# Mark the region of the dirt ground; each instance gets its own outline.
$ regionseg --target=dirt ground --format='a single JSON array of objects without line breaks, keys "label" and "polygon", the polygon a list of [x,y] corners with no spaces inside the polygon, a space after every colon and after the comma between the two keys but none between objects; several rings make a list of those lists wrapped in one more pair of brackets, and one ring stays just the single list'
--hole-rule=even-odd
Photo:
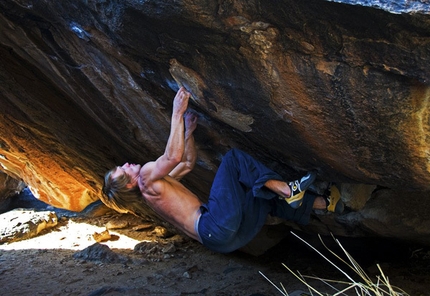
[{"label": "dirt ground", "polygon": [[[133,216],[116,214],[93,218],[63,218],[57,227],[34,238],[22,241],[0,245],[0,282],[2,295],[216,295],[282,295],[259,273],[261,272],[278,286],[282,283],[288,295],[307,295],[298,291],[308,291],[306,287],[280,264],[284,263],[293,270],[298,270],[303,274],[338,280],[346,280],[343,276],[297,239],[291,236],[261,256],[256,257],[239,252],[228,254],[219,254],[209,251],[198,243],[179,235],[171,236]],[[379,254],[371,251],[375,251],[375,243],[351,241],[345,240],[346,244],[345,248],[352,247],[352,253],[361,254],[363,267],[374,280],[378,272],[375,262],[379,262],[384,272],[389,278],[391,284],[402,288],[411,295],[430,295],[430,254],[427,249],[406,247],[396,247],[388,243]],[[105,232],[105,226],[113,221],[124,228],[109,230],[111,239],[97,244],[92,234]],[[308,280],[322,292],[331,295],[335,292],[320,281]],[[351,290],[344,295],[355,295]],[[315,241],[311,236],[306,238]]]}]

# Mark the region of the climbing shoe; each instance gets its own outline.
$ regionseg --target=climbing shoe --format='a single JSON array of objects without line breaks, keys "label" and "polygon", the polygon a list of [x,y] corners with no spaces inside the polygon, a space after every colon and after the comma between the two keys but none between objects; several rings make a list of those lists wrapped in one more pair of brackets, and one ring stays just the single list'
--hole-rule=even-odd
[{"label": "climbing shoe", "polygon": [[327,207],[327,211],[339,214],[343,212],[344,210],[344,204],[341,199],[341,195],[339,190],[336,185],[331,185],[329,191],[329,196],[325,195],[323,196],[326,201]]},{"label": "climbing shoe", "polygon": [[285,198],[285,200],[292,208],[296,209],[301,206],[303,199],[305,191],[314,181],[316,178],[316,171],[312,171],[310,172],[309,172],[299,180],[296,180],[288,183],[289,187],[290,187],[291,193],[290,197]]}]

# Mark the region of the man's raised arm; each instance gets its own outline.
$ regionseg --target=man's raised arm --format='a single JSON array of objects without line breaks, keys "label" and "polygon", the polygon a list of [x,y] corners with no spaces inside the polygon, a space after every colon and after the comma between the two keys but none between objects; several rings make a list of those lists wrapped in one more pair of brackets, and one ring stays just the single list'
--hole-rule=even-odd
[{"label": "man's raised arm", "polygon": [[190,95],[182,86],[178,91],[173,102],[173,111],[171,121],[171,128],[164,154],[156,160],[154,168],[151,172],[150,180],[154,181],[162,178],[169,174],[181,161],[184,153],[184,114],[187,109]]},{"label": "man's raised arm", "polygon": [[196,161],[197,155],[194,139],[193,133],[197,125],[197,116],[193,112],[187,111],[185,115],[185,144],[184,153],[181,162],[168,174],[179,181],[181,179],[193,169]]}]

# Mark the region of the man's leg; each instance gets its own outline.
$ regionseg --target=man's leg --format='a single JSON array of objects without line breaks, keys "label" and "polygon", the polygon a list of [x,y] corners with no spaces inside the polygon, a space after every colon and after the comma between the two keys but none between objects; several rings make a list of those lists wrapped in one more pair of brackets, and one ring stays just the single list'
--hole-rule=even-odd
[{"label": "man's leg", "polygon": [[[294,209],[287,205],[284,200],[276,199],[272,199],[272,210],[269,215],[296,222],[299,224],[305,225],[308,224],[312,210],[329,210],[329,204],[327,199],[307,190],[304,194],[303,201],[302,205],[298,208]],[[336,207],[336,211],[330,210],[339,214],[343,211],[343,203],[340,207]]]},{"label": "man's leg", "polygon": [[317,196],[314,201],[313,204],[313,209],[320,210],[326,210],[327,208],[327,204],[326,199],[325,199],[321,196]]},{"label": "man's leg", "polygon": [[282,180],[281,176],[277,174],[244,152],[234,149],[225,155],[215,177],[207,204],[201,206],[202,215],[199,222],[198,231],[204,245],[215,251],[222,252],[229,252],[243,246],[251,240],[260,230],[264,223],[268,214],[278,202],[289,208],[288,216],[279,212],[280,217],[292,216],[295,210],[284,201],[278,198],[278,193],[266,187],[266,182],[270,180]]},{"label": "man's leg", "polygon": [[264,165],[246,153],[238,149],[233,149],[228,152],[224,158],[233,158],[232,166],[238,171],[239,181],[248,188],[252,189],[254,196],[258,198],[271,199],[277,196],[284,198],[287,203],[293,208],[297,208],[301,205],[305,190],[312,184],[316,177],[316,172],[310,172],[299,180],[288,182],[283,181],[282,177],[278,174],[269,169]]},{"label": "man's leg", "polygon": [[279,196],[283,198],[289,198],[291,195],[291,189],[289,185],[286,182],[277,180],[268,180],[265,184],[266,187],[273,191]]},{"label": "man's leg", "polygon": [[201,210],[202,214],[199,221],[198,231],[204,245],[215,251],[222,252],[230,252],[243,246],[250,241],[261,228],[265,221],[268,214],[272,209],[272,203],[269,201],[278,195],[264,186],[267,181],[273,179],[282,179],[279,175],[270,170],[247,154],[234,148],[225,155],[215,177],[207,204],[202,205]]},{"label": "man's leg", "polygon": [[233,149],[226,154],[225,158],[232,159],[229,162],[234,168],[237,172],[238,179],[240,183],[248,189],[252,191],[253,195],[258,198],[271,199],[277,196],[278,194],[266,186],[266,182],[270,180],[275,180],[280,182],[283,180],[281,176],[268,168],[260,162],[255,159],[248,154],[238,149]]},{"label": "man's leg", "polygon": [[250,193],[255,197],[269,200],[277,197],[277,194],[265,187],[265,183],[269,180],[282,180],[281,176],[275,173],[260,163],[244,152],[237,149],[231,149],[223,158],[215,177],[212,185],[208,204],[212,205],[211,212],[217,217],[219,217],[220,225],[229,229],[234,230],[238,228],[241,222],[242,214],[242,210],[244,207],[245,196]]},{"label": "man's leg", "polygon": [[272,206],[272,210],[269,215],[273,216],[278,217],[304,225],[308,224],[312,210],[316,207],[320,209],[326,209],[325,201],[323,200],[315,194],[309,191],[305,191],[302,202],[301,206],[295,209],[288,205],[284,200],[280,199],[275,199],[271,200]]}]

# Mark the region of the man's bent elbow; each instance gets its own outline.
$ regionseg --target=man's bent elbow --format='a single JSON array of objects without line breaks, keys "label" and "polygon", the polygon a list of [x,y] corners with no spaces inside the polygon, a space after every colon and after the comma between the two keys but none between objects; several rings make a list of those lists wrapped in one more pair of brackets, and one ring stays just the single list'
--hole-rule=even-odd
[{"label": "man's bent elbow", "polygon": [[168,162],[174,164],[174,165],[178,165],[182,160],[182,154],[178,153],[171,154],[165,153],[165,157]]}]

